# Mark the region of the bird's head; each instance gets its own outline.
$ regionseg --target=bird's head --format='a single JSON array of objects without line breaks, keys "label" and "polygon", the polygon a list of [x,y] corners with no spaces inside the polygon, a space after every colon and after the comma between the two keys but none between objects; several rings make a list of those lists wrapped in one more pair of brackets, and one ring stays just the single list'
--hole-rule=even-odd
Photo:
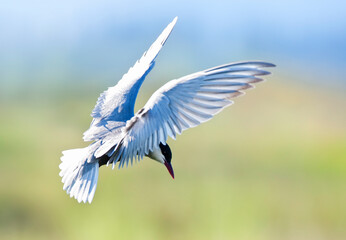
[{"label": "bird's head", "polygon": [[172,154],[169,146],[168,145],[168,144],[165,145],[161,143],[159,145],[159,149],[155,149],[154,151],[149,153],[148,156],[154,160],[155,160],[165,165],[167,169],[174,180],[174,172],[171,164]]}]

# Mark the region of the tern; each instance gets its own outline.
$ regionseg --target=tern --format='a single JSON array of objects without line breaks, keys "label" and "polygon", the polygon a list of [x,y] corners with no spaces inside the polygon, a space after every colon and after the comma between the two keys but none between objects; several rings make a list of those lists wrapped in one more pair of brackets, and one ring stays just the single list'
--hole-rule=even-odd
[{"label": "tern", "polygon": [[156,57],[169,36],[177,20],[177,16],[164,30],[157,39],[136,63],[129,70],[115,86],[109,88],[101,94],[91,115],[93,119],[89,129],[84,133],[83,140],[92,143],[84,148],[63,151],[60,167],[60,175],[64,184],[63,188],[68,194],[79,202],[92,202],[96,190],[99,168],[103,165],[118,165],[119,169],[135,161],[140,161],[146,156],[164,165],[174,179],[174,174],[171,161],[172,154],[167,142],[168,136],[175,140],[177,134],[181,134],[184,130],[194,127],[209,120],[226,107],[233,103],[232,99],[243,94],[246,89],[252,88],[254,84],[264,80],[259,77],[271,73],[262,69],[276,65],[260,61],[249,61],[226,64],[188,75],[168,82],[156,91],[150,98],[143,108],[134,114],[135,101],[139,90],[145,78],[154,66]]}]

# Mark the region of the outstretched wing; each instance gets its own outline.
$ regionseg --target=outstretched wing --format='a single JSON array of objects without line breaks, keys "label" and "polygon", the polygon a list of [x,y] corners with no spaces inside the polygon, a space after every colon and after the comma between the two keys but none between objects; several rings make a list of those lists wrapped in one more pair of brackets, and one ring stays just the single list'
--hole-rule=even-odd
[{"label": "outstretched wing", "polygon": [[[243,94],[243,90],[252,88],[254,83],[264,81],[259,76],[267,75],[271,73],[261,68],[276,66],[270,63],[254,61],[250,62],[232,63],[216,67],[180,78],[169,82],[163,86],[154,93],[146,104],[126,125],[126,131],[120,143],[111,152],[112,156],[110,160],[113,164],[119,161],[119,167],[123,166],[125,162],[127,163],[138,155],[138,159],[147,154],[154,149],[161,143],[166,144],[168,136],[176,139],[176,134],[180,134],[185,130],[196,126],[209,120],[227,106],[233,103],[231,99]],[[97,149],[96,155],[101,155],[113,148],[107,147]]]},{"label": "outstretched wing", "polygon": [[129,70],[115,86],[111,87],[100,95],[91,115],[94,118],[89,129],[84,134],[84,141],[91,141],[96,139],[103,135],[102,132],[106,132],[109,130],[106,126],[109,121],[116,122],[125,122],[134,116],[134,107],[136,98],[139,90],[146,76],[151,70],[154,67],[155,59],[164,44],[169,36],[177,20],[177,16],[164,30],[156,40],[137,62]]}]

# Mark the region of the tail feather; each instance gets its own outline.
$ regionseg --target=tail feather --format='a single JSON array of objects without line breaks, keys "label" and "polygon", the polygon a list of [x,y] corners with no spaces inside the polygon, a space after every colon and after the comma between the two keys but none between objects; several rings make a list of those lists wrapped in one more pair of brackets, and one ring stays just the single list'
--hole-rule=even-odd
[{"label": "tail feather", "polygon": [[79,202],[87,202],[91,203],[93,199],[96,189],[98,177],[99,165],[98,161],[87,161],[91,157],[90,154],[89,147],[81,149],[75,149],[63,151],[63,155],[61,158],[62,163],[59,166],[61,170],[59,174],[62,178],[62,182],[64,183],[63,189],[71,196],[69,197],[74,197]]}]

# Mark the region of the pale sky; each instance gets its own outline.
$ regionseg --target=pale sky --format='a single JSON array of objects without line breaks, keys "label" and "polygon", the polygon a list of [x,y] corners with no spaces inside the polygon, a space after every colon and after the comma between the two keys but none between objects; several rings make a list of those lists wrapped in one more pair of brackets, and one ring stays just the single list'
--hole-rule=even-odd
[{"label": "pale sky", "polygon": [[0,5],[0,81],[26,81],[30,79],[45,79],[46,75],[59,73],[63,79],[73,74],[82,79],[84,72],[97,75],[115,71],[124,72],[134,63],[163,29],[175,16],[180,17],[160,59],[162,68],[167,70],[173,61],[182,72],[193,67],[197,69],[236,60],[261,59],[277,63],[285,73],[298,70],[313,74],[330,76],[335,75],[343,76],[346,72],[346,24],[346,1],[303,1],[299,0],[283,1],[268,0],[258,1],[115,1],[108,0],[88,1],[83,0],[71,1],[64,0],[60,1],[9,1],[1,0]]}]

